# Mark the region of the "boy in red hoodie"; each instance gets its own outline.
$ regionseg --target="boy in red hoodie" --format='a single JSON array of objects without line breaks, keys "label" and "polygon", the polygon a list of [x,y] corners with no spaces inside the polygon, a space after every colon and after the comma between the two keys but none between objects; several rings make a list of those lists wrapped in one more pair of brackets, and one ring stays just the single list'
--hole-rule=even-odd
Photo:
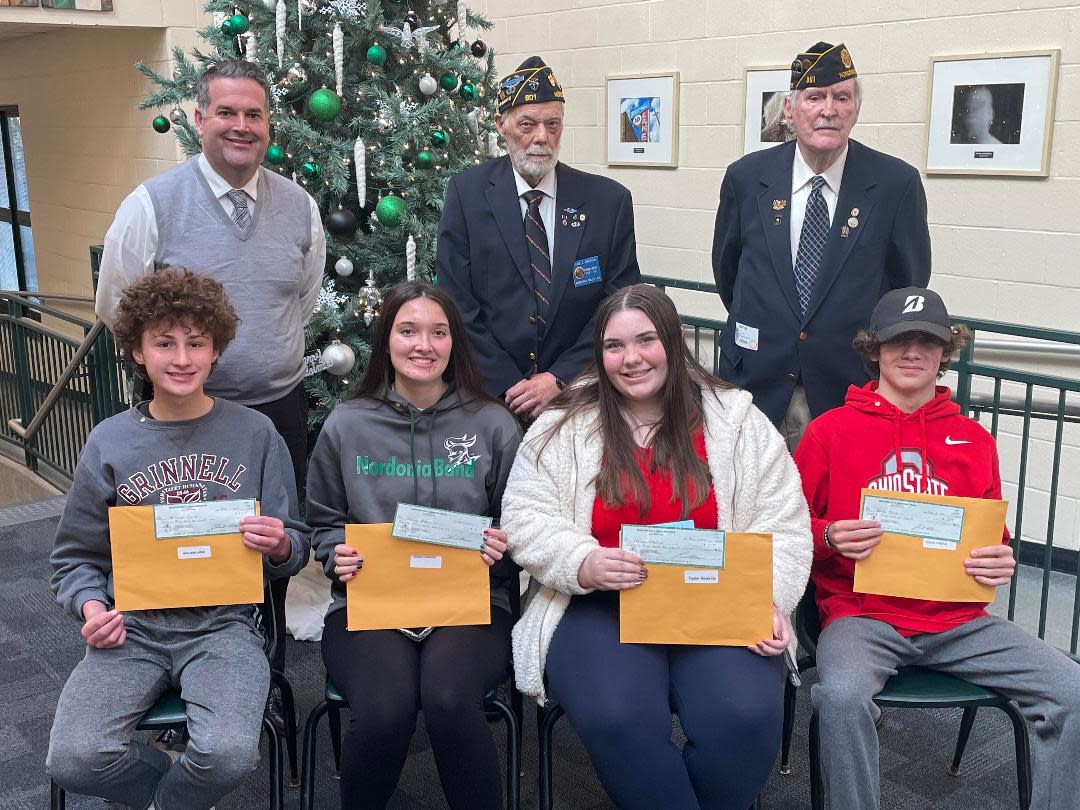
[{"label": "boy in red hoodie", "polygon": [[[952,603],[853,593],[854,561],[870,557],[882,536],[879,522],[859,520],[861,488],[968,497],[1001,498],[997,451],[993,438],[976,422],[961,415],[947,387],[935,385],[953,355],[965,344],[970,333],[953,325],[938,294],[918,287],[888,291],[871,314],[870,329],[860,332],[853,344],[879,379],[847,390],[846,403],[812,421],[794,455],[811,513],[814,544],[813,580],[822,624],[816,655],[820,680],[811,693],[819,717],[822,760],[832,810],[880,806],[879,751],[876,723],[880,712],[871,699],[901,666],[918,665],[939,669],[1001,692],[1016,700],[1034,731],[1032,808],[1074,808],[1080,789],[1080,665],[1009,621],[986,614],[984,603]],[[973,550],[964,563],[966,573],[987,586],[1007,585],[1016,567],[1006,531],[1002,543]]]}]

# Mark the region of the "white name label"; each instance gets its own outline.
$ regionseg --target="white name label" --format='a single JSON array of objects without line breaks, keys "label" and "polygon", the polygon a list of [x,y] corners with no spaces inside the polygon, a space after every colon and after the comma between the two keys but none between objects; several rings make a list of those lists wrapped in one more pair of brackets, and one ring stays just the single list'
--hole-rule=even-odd
[{"label": "white name label", "polygon": [[922,543],[924,548],[931,549],[937,549],[955,551],[957,547],[957,543],[946,540],[931,538],[924,538]]},{"label": "white name label", "polygon": [[684,570],[684,584],[718,584],[718,570]]},{"label": "white name label", "polygon": [[186,559],[211,558],[211,546],[189,546],[187,547],[178,547],[177,551],[179,559]]},{"label": "white name label", "polygon": [[410,562],[410,567],[420,569],[441,569],[442,565],[442,556],[416,555],[411,555]]}]

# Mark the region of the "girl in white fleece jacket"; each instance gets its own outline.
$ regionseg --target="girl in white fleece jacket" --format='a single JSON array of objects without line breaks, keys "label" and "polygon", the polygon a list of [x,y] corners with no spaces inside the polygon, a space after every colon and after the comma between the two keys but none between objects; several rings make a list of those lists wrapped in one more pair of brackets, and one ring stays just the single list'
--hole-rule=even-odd
[{"label": "girl in white fleece jacket", "polygon": [[[777,431],[751,403],[751,396],[709,376],[686,349],[676,308],[662,291],[639,284],[610,295],[597,311],[594,344],[596,370],[575,382],[527,432],[504,493],[502,513],[511,555],[533,577],[524,612],[512,635],[518,688],[544,702],[546,683],[579,734],[611,799],[622,809],[749,807],[766,781],[779,745],[782,717],[783,651],[793,642],[788,616],[805,590],[812,554],[808,512],[796,470]],[[619,549],[619,529],[623,523],[652,524],[692,518],[696,527],[773,533],[773,636],[749,647],[620,644],[617,591],[640,586],[648,574],[640,557]],[[671,742],[671,713],[678,714],[688,739],[681,753]]]}]

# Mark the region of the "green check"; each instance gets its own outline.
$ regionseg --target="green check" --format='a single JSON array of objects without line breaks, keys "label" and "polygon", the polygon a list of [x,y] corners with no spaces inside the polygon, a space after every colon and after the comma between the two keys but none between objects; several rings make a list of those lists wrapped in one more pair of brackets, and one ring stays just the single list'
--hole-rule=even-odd
[{"label": "green check", "polygon": [[724,531],[654,525],[641,525],[623,524],[621,532],[621,547],[639,556],[647,563],[677,566],[705,567],[723,570],[724,564],[726,535]]},{"label": "green check", "polygon": [[458,548],[479,550],[484,540],[482,532],[493,524],[491,517],[402,503],[397,506],[391,535],[395,538]]}]

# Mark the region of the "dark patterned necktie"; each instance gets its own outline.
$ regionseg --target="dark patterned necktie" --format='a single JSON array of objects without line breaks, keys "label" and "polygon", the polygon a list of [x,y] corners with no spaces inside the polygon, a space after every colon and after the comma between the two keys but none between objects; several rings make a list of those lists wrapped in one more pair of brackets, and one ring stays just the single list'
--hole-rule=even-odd
[{"label": "dark patterned necktie", "polygon": [[537,318],[540,324],[539,333],[542,338],[546,327],[548,310],[551,298],[552,278],[547,234],[539,209],[545,194],[538,190],[532,190],[523,195],[528,207],[524,221],[526,238],[528,246],[531,268],[533,272],[533,285],[537,303]]},{"label": "dark patterned necktie", "polygon": [[232,220],[241,231],[245,231],[250,221],[251,217],[248,202],[248,194],[244,191],[235,189],[227,192],[226,196],[233,204]]},{"label": "dark patterned necktie", "polygon": [[827,241],[830,227],[828,211],[821,189],[825,182],[822,176],[813,176],[812,187],[807,203],[794,268],[795,279],[801,310],[805,315]]}]

